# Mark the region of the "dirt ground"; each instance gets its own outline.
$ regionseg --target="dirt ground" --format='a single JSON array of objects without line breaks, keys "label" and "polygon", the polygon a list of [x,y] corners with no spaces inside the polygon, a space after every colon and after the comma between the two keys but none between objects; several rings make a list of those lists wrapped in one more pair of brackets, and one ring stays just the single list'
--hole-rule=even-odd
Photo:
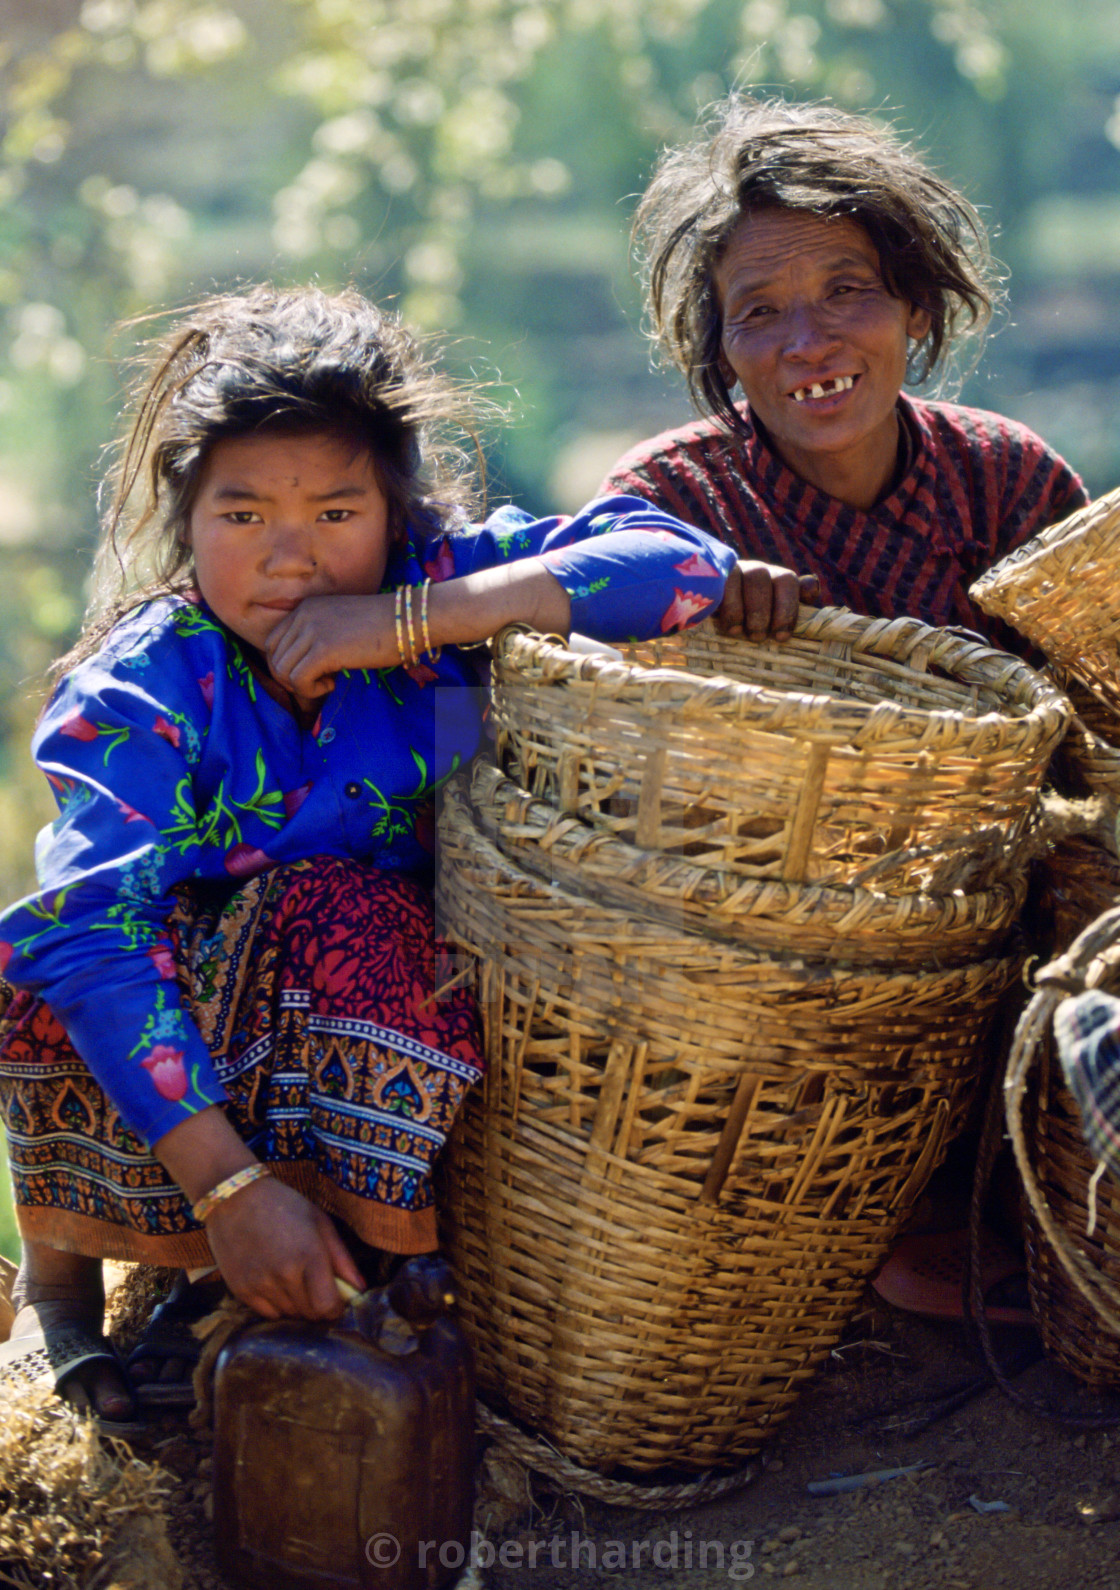
[{"label": "dirt ground", "polygon": [[[489,1520],[488,1545],[478,1547],[479,1572],[463,1581],[463,1589],[587,1590],[598,1585],[693,1590],[781,1580],[798,1590],[1069,1590],[1120,1589],[1120,1430],[1076,1433],[1024,1411],[992,1386],[945,1414],[942,1402],[983,1372],[961,1325],[929,1323],[879,1304],[871,1294],[845,1339],[773,1442],[755,1479],[734,1496],[677,1513],[636,1512],[556,1497],[540,1479],[514,1478],[522,1508],[496,1492],[485,1470],[477,1522]],[[170,1416],[137,1446],[137,1454],[157,1460],[177,1477],[170,1535],[187,1573],[183,1590],[227,1590],[211,1556],[208,1442]],[[1025,1394],[1071,1412],[1107,1409],[1059,1370],[1039,1358],[1014,1381]],[[918,1465],[919,1471],[847,1494],[814,1497],[805,1489],[810,1480]],[[995,1332],[1000,1355],[1030,1356],[1038,1341],[1031,1330]]]}]

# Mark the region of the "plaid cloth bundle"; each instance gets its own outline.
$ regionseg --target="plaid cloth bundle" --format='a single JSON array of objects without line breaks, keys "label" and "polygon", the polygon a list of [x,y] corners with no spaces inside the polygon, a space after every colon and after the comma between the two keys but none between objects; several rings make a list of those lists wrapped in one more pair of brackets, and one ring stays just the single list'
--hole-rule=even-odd
[{"label": "plaid cloth bundle", "polygon": [[1120,1182],[1120,999],[1100,991],[1091,990],[1061,1002],[1054,1016],[1055,1035],[1066,1081],[1080,1108],[1083,1136],[1091,1154]]}]

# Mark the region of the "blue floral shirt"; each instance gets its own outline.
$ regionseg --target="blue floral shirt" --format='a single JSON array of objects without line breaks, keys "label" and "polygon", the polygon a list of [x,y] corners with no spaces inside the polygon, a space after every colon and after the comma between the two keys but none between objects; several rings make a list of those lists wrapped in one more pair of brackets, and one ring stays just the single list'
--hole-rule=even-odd
[{"label": "blue floral shirt", "polygon": [[[472,655],[453,648],[412,668],[342,672],[308,730],[263,689],[239,642],[202,603],[175,596],[146,604],[123,618],[99,649],[62,680],[36,730],[32,752],[55,792],[60,815],[37,839],[38,892],[0,914],[0,968],[11,982],[42,994],[124,1119],[149,1142],[225,1095],[200,1032],[179,996],[167,927],[173,886],[190,879],[219,880],[228,886],[274,866],[318,854],[356,857],[384,868],[416,869],[429,862],[432,799],[441,782],[478,749],[483,699]],[[575,517],[534,520],[519,510],[503,508],[479,528],[410,542],[391,558],[384,587],[450,578],[539,554],[570,597],[572,629],[609,641],[675,631],[708,615],[718,605],[734,552],[634,497],[598,500]]]}]

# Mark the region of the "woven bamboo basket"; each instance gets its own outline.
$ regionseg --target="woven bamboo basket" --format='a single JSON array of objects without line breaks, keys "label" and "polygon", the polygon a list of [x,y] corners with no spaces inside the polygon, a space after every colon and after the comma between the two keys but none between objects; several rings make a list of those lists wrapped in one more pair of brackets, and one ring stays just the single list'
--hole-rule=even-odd
[{"label": "woven bamboo basket", "polygon": [[1058,749],[1054,768],[1063,770],[1067,784],[1080,793],[1120,797],[1120,714],[1105,705],[1075,678],[1065,677],[1058,680],[1069,699],[1074,713],[1067,732]]},{"label": "woven bamboo basket", "polygon": [[442,813],[440,901],[444,931],[477,960],[489,1071],[461,1114],[445,1171],[443,1238],[456,1269],[484,1396],[541,1431],[564,1455],[599,1472],[721,1465],[755,1453],[790,1411],[802,1385],[828,1352],[968,1107],[980,1072],[990,1020],[1019,963],[1011,956],[948,971],[836,970],[762,956],[619,912],[536,879],[502,855],[478,829],[461,787],[450,787]]},{"label": "woven bamboo basket", "polygon": [[[1120,910],[1114,907],[1087,927],[1066,953],[1037,975],[1038,989],[1020,1020],[1007,1069],[1005,1092],[1008,1126],[1027,1201],[1026,1244],[1028,1279],[1033,1313],[1046,1353],[1086,1385],[1096,1388],[1120,1386],[1120,1185],[1106,1172],[1089,1195],[1096,1166],[1083,1139],[1079,1108],[1064,1079],[1053,1038],[1053,1016],[1062,999],[1092,986],[1120,994]],[[1096,1214],[1090,1234],[1090,1203]]]},{"label": "woven bamboo basket", "polygon": [[894,897],[867,890],[742,877],[662,852],[641,850],[527,793],[480,758],[473,767],[470,798],[479,827],[514,863],[570,892],[704,936],[750,945],[757,950],[849,964],[952,966],[998,954],[1021,910],[1028,884],[1025,866],[991,889],[938,896],[915,892]]},{"label": "woven bamboo basket", "polygon": [[1056,525],[1050,527],[994,565],[971,586],[970,596],[985,612],[1005,620],[1045,652],[1048,659],[1079,680],[1116,713],[1120,708],[1120,490],[1114,490]]},{"label": "woven bamboo basket", "polygon": [[645,850],[663,850],[737,875],[850,887],[868,886],[885,893],[982,888],[998,877],[1027,819],[1050,755],[1066,727],[1069,705],[1055,687],[1017,659],[910,619],[874,621],[838,609],[802,609],[793,639],[756,644],[722,637],[709,625],[630,648],[625,662],[570,651],[558,640],[509,629],[495,643],[493,702],[502,767],[523,788]]}]

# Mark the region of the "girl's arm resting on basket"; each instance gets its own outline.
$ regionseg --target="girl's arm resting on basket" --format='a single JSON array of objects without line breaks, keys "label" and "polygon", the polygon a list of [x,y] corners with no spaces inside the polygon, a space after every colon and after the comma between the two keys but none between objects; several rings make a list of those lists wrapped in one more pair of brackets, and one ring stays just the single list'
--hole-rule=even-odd
[{"label": "girl's arm resting on basket", "polygon": [[[717,611],[736,554],[707,535],[634,498],[615,498],[592,504],[575,517],[535,520],[515,509],[502,509],[474,532],[446,536],[432,544],[425,566],[433,578],[427,602],[428,635],[422,634],[420,592],[411,593],[412,624],[408,637],[417,655],[429,638],[432,648],[487,639],[507,624],[521,621],[541,631],[567,634],[571,628],[607,641],[641,638],[690,626]],[[392,667],[401,661],[397,596],[390,591],[376,595],[308,598],[274,629],[267,648],[270,667],[282,684],[310,699],[333,688],[332,674],[344,669]]]}]

